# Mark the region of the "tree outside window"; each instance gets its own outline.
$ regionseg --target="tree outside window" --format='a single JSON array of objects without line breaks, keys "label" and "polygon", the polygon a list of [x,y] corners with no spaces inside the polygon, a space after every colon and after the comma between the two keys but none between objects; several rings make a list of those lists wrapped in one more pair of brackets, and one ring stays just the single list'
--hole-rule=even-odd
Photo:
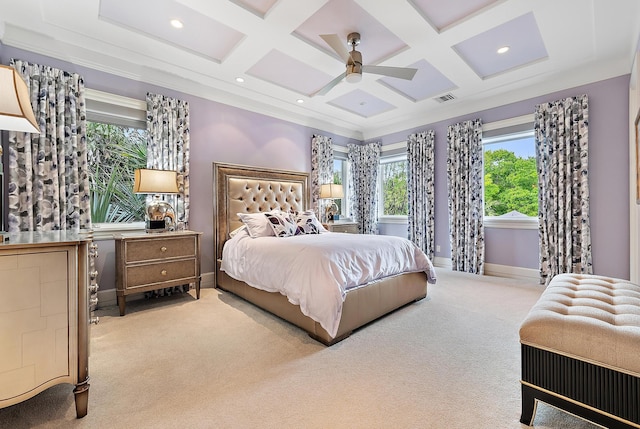
[{"label": "tree outside window", "polygon": [[145,212],[145,196],[133,193],[134,170],[140,168],[146,168],[147,150],[147,133],[144,129],[87,121],[87,137],[91,200],[91,215],[93,223],[121,223],[143,221]]},{"label": "tree outside window", "polygon": [[408,210],[407,175],[407,163],[406,159],[387,161],[381,160],[380,169],[381,204],[383,216],[408,216]]},{"label": "tree outside window", "polygon": [[514,212],[520,213],[527,216],[534,217],[538,216],[538,184],[534,140],[532,136],[519,137],[503,139],[493,142],[488,138],[484,145],[484,194],[485,216],[500,216]]}]

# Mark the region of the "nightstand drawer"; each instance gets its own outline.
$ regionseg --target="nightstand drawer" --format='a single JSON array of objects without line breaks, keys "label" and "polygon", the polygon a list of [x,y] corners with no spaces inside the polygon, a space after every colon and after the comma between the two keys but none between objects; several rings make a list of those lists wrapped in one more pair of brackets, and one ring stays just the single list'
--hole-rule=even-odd
[{"label": "nightstand drawer", "polygon": [[116,268],[116,294],[121,317],[125,314],[126,296],[139,293],[195,283],[197,300],[200,296],[200,237],[202,233],[187,230],[152,234],[128,234],[116,235],[115,240]]},{"label": "nightstand drawer", "polygon": [[182,279],[191,279],[191,282],[198,275],[197,270],[196,259],[190,260],[181,260],[170,262],[161,262],[153,264],[149,264],[134,266],[128,266],[126,269],[127,289],[135,288],[137,286],[146,285]]},{"label": "nightstand drawer", "polygon": [[355,222],[345,222],[339,221],[341,222],[335,221],[337,222],[331,222],[322,225],[327,229],[332,232],[349,233],[358,234],[358,224]]},{"label": "nightstand drawer", "polygon": [[196,255],[197,249],[197,241],[195,236],[188,236],[184,237],[169,238],[161,240],[152,239],[146,240],[134,240],[126,242],[126,263],[132,262],[149,261],[170,258],[187,257]]}]

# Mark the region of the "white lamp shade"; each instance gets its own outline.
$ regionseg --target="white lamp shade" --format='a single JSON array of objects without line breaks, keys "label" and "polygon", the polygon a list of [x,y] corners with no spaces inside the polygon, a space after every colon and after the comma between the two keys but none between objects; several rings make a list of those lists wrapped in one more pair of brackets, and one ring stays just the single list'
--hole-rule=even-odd
[{"label": "white lamp shade", "polygon": [[320,198],[332,198],[330,199],[339,198],[344,198],[343,186],[339,184],[322,184],[320,191]]},{"label": "white lamp shade", "polygon": [[39,133],[39,129],[30,102],[29,92],[26,84],[13,67],[0,65],[0,129],[12,131],[17,131],[33,133]]},{"label": "white lamp shade", "polygon": [[136,169],[134,175],[135,173],[134,187],[133,191],[136,193],[170,193],[174,194],[179,192],[177,184],[177,172],[170,170],[140,169]]}]

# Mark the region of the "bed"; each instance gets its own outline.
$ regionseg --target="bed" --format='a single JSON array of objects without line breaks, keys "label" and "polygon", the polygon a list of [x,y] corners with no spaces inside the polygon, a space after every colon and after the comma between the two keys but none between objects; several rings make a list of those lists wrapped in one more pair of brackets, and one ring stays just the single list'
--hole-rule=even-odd
[{"label": "bed", "polygon": [[[427,294],[427,282],[435,283],[435,273],[429,260],[429,268],[421,271],[412,271],[388,276],[347,289],[341,304],[340,317],[335,329],[326,330],[319,321],[307,315],[300,305],[281,293],[259,289],[234,278],[222,269],[223,263],[222,257],[225,243],[231,239],[230,234],[244,225],[237,213],[257,213],[278,210],[285,212],[303,212],[309,208],[309,173],[260,168],[233,164],[213,163],[214,214],[214,237],[216,262],[215,283],[217,288],[232,293],[277,316],[303,329],[314,339],[326,345],[334,344],[349,336],[353,331],[378,318],[405,305],[425,298]],[[325,233],[329,235],[347,235],[338,233]]]}]

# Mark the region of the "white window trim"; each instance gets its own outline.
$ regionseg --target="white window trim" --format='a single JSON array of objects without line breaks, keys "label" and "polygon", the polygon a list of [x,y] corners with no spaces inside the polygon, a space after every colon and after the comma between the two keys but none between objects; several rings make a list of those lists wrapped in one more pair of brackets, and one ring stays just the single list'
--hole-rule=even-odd
[{"label": "white window trim", "polygon": [[96,223],[92,224],[93,230],[93,238],[98,241],[103,240],[113,239],[115,235],[126,233],[139,232],[145,232],[145,221],[138,221],[140,222],[122,223]]},{"label": "white window trim", "polygon": [[[114,119],[113,123],[118,125],[118,119],[122,119],[124,123],[139,122],[146,117],[146,101],[131,98],[87,88],[85,89],[85,99],[91,100],[109,105],[109,104],[120,107],[123,107],[132,111],[139,111],[140,115],[129,116],[116,111],[92,111],[90,107],[87,107],[87,113],[93,113],[102,117],[110,117]],[[145,232],[145,221],[125,223],[92,223],[94,240],[104,240],[113,239],[115,235],[123,233],[138,232]]]},{"label": "white window trim", "polygon": [[[385,215],[382,213],[383,209],[383,205],[381,180],[381,176],[379,173],[377,186],[378,190],[378,223],[387,224],[408,224],[408,216],[404,215]],[[407,154],[405,151],[404,153],[387,156],[381,156],[380,161],[380,169],[383,164],[402,161],[407,161]],[[403,144],[406,149],[406,142],[402,142],[392,145],[394,149],[402,146]]]},{"label": "white window trim", "polygon": [[484,216],[483,223],[484,227],[489,228],[516,229],[528,229],[537,230],[539,227],[539,221],[537,217],[510,218],[505,218],[498,216]]},{"label": "white window trim", "polygon": [[387,224],[405,224],[405,226],[408,222],[408,216],[398,215],[387,215],[383,216],[378,217],[378,223]]}]

